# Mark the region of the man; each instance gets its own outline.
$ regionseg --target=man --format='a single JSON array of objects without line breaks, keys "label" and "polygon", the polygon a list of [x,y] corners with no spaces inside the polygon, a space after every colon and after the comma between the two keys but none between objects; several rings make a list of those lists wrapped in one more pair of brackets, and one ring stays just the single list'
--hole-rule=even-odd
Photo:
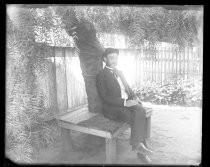
[{"label": "man", "polygon": [[99,94],[103,102],[103,115],[108,118],[117,121],[124,121],[130,124],[131,128],[131,132],[130,143],[132,147],[132,150],[136,152],[138,157],[139,158],[147,162],[147,163],[151,162],[150,158],[147,156],[153,152],[147,147],[146,140],[146,129],[148,125],[147,118],[147,114],[140,101],[131,89],[126,80],[122,72],[116,69],[117,64],[118,60],[119,50],[112,48],[107,48],[103,55],[103,60],[106,64],[105,68],[98,74],[97,79],[97,86]]}]

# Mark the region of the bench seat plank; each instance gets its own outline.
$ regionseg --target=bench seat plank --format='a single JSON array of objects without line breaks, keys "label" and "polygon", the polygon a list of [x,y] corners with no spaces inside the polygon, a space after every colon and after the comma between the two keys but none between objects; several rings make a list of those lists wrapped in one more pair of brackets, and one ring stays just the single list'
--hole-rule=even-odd
[{"label": "bench seat plank", "polygon": [[123,126],[124,122],[117,122],[104,117],[102,114],[99,114],[87,120],[80,122],[79,125],[90,128],[94,128],[109,132],[112,134],[118,129]]},{"label": "bench seat plank", "polygon": [[78,110],[72,111],[74,112],[66,113],[66,114],[61,116],[59,119],[60,120],[66,121],[74,124],[78,124],[80,122],[84,121],[93,117],[99,114],[97,113],[93,113],[89,112],[87,107],[83,107],[85,108],[82,108]]},{"label": "bench seat plank", "polygon": [[111,132],[108,132],[94,128],[90,128],[81,126],[74,124],[71,123],[66,121],[59,120],[59,126],[67,129],[74,130],[80,132],[89,134],[102,137],[107,138],[112,138],[111,134],[109,133]]},{"label": "bench seat plank", "polygon": [[85,107],[80,109],[64,115],[63,115],[58,119],[61,127],[73,130],[98,136],[108,138],[116,137],[117,135],[123,131],[128,128],[128,127],[127,123],[121,122],[117,122],[106,118],[101,114],[97,113],[93,113],[89,112],[87,107]]}]

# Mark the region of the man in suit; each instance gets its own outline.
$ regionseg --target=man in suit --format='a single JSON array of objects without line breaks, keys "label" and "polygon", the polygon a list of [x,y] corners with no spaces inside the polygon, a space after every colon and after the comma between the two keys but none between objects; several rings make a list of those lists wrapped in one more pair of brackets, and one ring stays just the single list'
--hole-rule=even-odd
[{"label": "man in suit", "polygon": [[100,96],[103,102],[103,115],[108,118],[117,121],[123,121],[129,123],[131,127],[131,132],[130,143],[132,147],[132,150],[136,152],[138,157],[148,163],[151,161],[148,155],[154,152],[147,147],[146,138],[146,130],[148,125],[147,118],[148,116],[145,109],[142,106],[142,104],[138,98],[134,93],[128,84],[122,72],[116,69],[117,64],[118,60],[119,50],[112,48],[107,48],[103,55],[103,60],[106,64],[103,70],[98,74],[97,79],[97,88]]}]

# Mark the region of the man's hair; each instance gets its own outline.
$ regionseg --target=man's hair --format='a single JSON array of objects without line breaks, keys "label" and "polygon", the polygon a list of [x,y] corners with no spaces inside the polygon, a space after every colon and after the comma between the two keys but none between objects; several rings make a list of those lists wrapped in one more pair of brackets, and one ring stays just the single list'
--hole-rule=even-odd
[{"label": "man's hair", "polygon": [[114,53],[120,54],[119,53],[119,49],[111,48],[106,48],[104,52],[102,57],[104,58],[105,57],[109,54]]}]

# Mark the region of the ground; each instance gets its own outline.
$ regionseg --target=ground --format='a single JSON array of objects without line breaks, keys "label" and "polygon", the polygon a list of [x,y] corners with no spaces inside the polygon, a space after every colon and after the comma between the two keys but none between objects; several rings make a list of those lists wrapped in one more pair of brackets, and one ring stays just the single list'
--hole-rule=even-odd
[{"label": "ground", "polygon": [[[156,152],[151,156],[152,164],[176,164],[193,165],[197,165],[201,163],[201,153],[202,123],[202,111],[200,108],[192,107],[175,107],[155,105],[151,105],[154,111],[152,118],[151,133],[151,137],[148,142],[149,146]],[[61,151],[61,142],[58,140],[53,147],[46,149],[40,150],[39,157],[35,163],[45,163],[50,164],[59,163],[72,164],[81,163],[86,164],[90,163],[95,164],[105,164],[105,145],[104,143],[92,151],[83,149],[72,152],[65,152]],[[129,142],[130,128],[124,133],[122,134],[117,142],[117,164],[144,164],[138,158],[137,160],[136,154],[131,151],[131,145],[130,147]],[[81,138],[77,137],[76,142],[79,143],[83,143],[84,138],[80,137]]]}]

